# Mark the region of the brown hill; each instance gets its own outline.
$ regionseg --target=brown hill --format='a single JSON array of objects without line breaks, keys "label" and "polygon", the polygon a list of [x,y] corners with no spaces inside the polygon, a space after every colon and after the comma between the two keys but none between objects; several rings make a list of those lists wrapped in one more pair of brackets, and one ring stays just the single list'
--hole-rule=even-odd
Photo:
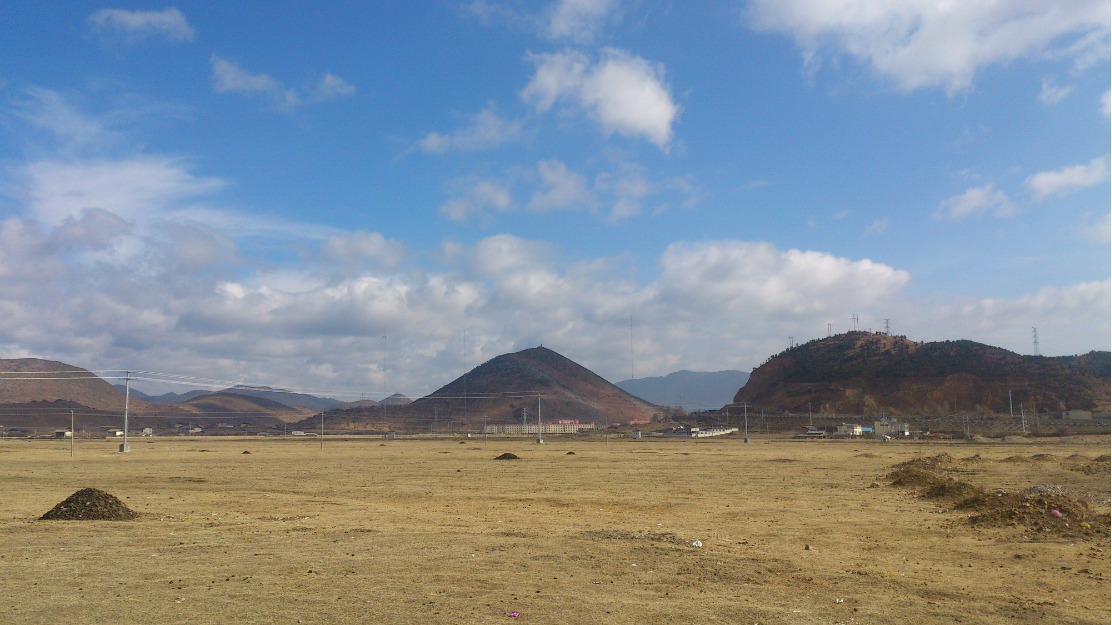
[{"label": "brown hill", "polygon": [[272,417],[287,422],[299,421],[317,412],[307,408],[295,408],[267,398],[245,395],[228,391],[196,397],[176,406],[187,414],[202,415],[211,419],[225,418],[229,421],[241,421],[255,419],[262,417]]},{"label": "brown hill", "polygon": [[[82,368],[55,361],[32,358],[19,359],[0,359],[0,404],[26,404],[32,402],[43,402],[66,401],[97,410],[123,412],[125,393],[107,381]],[[146,402],[133,396],[130,401],[131,409],[138,412],[148,411],[151,406]]]},{"label": "brown hill", "polygon": [[379,407],[367,409],[359,408],[328,413],[329,426],[388,428],[410,431],[429,431],[434,427],[446,432],[448,422],[452,421],[454,429],[480,429],[484,423],[519,423],[525,409],[531,423],[536,420],[537,394],[541,395],[541,411],[544,422],[574,418],[582,423],[611,424],[646,421],[661,413],[662,409],[624,391],[577,363],[547,348],[538,347],[496,357],[479,366],[433,393],[404,406]]},{"label": "brown hill", "polygon": [[753,371],[746,385],[735,395],[734,403],[747,402],[757,409],[775,412],[808,412],[808,406],[817,413],[866,414],[874,413],[940,415],[958,412],[1008,413],[1008,393],[1011,389],[1016,414],[1022,402],[1026,410],[1053,413],[1068,409],[1110,410],[1110,379],[1093,375],[1086,370],[1101,360],[1099,354],[1075,360],[1021,355],[972,341],[916,342],[900,337],[862,332],[851,332],[796,346],[780,353]]}]

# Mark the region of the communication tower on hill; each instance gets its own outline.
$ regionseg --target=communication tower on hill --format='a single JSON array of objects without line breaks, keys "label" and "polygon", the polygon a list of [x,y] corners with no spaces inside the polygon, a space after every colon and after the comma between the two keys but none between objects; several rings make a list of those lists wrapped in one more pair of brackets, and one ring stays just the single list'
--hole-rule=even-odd
[{"label": "communication tower on hill", "polygon": [[1033,340],[1033,356],[1039,356],[1039,350],[1038,341],[1037,328],[1032,326]]}]

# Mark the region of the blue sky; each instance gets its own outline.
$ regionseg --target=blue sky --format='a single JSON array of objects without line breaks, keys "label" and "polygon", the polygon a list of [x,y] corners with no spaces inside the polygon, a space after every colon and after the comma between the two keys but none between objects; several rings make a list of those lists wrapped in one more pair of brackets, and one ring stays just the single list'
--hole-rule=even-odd
[{"label": "blue sky", "polygon": [[630,315],[636,376],[691,370],[749,369],[788,344],[851,328],[850,316],[919,340],[974,339],[1030,354],[1035,326],[1045,355],[1110,348],[1109,5],[1103,1],[1002,3],[887,0],[756,0],[685,5],[655,1],[569,0],[545,3],[479,1],[219,7],[209,4],[17,3],[0,26],[0,249],[0,357],[37,356],[97,369],[126,367],[346,394],[427,393],[491,356],[544,343],[616,382],[630,375]]}]

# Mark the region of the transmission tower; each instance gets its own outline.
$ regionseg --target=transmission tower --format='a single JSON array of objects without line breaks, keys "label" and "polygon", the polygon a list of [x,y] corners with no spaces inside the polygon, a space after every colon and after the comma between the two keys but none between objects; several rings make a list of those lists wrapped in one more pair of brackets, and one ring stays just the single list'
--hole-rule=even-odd
[{"label": "transmission tower", "polygon": [[857,314],[853,314],[851,317],[853,324],[853,329],[855,332],[858,331],[858,325],[859,317]]},{"label": "transmission tower", "polygon": [[1036,327],[1032,327],[1033,339],[1033,351],[1035,356],[1039,356],[1038,336]]},{"label": "transmission tower", "polygon": [[885,335],[890,335],[890,319],[885,319]]},{"label": "transmission tower", "polygon": [[827,326],[828,326],[827,331],[827,337],[829,338],[832,334],[832,323],[828,323]]}]

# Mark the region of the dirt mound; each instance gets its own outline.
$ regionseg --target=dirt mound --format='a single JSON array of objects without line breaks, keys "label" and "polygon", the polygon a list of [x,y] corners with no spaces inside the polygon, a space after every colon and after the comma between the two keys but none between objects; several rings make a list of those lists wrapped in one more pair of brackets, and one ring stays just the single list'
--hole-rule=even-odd
[{"label": "dirt mound", "polygon": [[1058,457],[1052,454],[1041,453],[1031,456],[1031,460],[1040,461],[1046,461],[1048,462],[1057,461]]},{"label": "dirt mound", "polygon": [[944,485],[947,480],[939,474],[933,471],[911,466],[904,466],[888,474],[888,478],[892,480],[892,485],[899,487],[926,488],[931,489]]},{"label": "dirt mound", "polygon": [[506,452],[494,458],[496,460],[515,460],[520,459],[519,456],[509,452]]},{"label": "dirt mound", "polygon": [[574,451],[569,451],[564,455],[576,455]]},{"label": "dirt mound", "polygon": [[1014,455],[1008,457],[1004,459],[1005,462],[1018,463],[1024,463],[1029,462],[1032,460],[1026,456],[1018,455]]},{"label": "dirt mound", "polygon": [[930,470],[934,470],[943,467],[948,467],[954,465],[954,457],[947,453],[943,453],[935,456],[915,458],[896,465],[896,469],[905,468],[913,468]]},{"label": "dirt mound", "polygon": [[1112,456],[1107,454],[1103,454],[1105,455],[1100,455],[1093,459],[1093,462],[1098,463],[1108,463],[1112,462]]},{"label": "dirt mound", "polygon": [[93,488],[83,488],[73,494],[42,516],[39,520],[129,520],[138,517],[138,513],[131,510],[118,498],[104,491]]},{"label": "dirt mound", "polygon": [[985,494],[983,490],[969,483],[962,481],[951,479],[928,489],[923,496],[935,499],[940,499],[954,501],[962,501]]},{"label": "dirt mound", "polygon": [[995,494],[983,493],[962,501],[955,506],[955,510],[970,513],[969,523],[976,526],[994,527],[1005,526],[1023,526],[1035,532],[1063,535],[1094,535],[1107,533],[1108,516],[1092,516],[1086,502],[1065,494],[1030,495],[1019,493],[1005,493]]}]

